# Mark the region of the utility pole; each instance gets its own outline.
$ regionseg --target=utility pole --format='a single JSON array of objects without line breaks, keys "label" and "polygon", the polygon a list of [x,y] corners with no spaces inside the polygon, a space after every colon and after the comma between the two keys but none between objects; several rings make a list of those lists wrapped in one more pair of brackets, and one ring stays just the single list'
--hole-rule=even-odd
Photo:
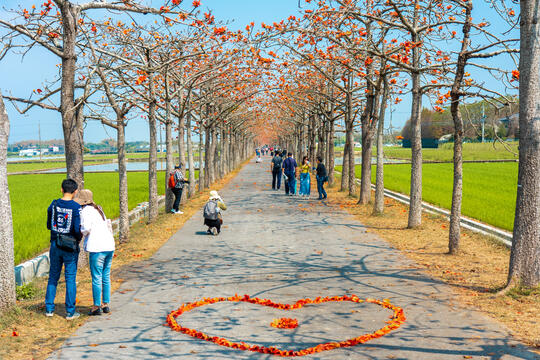
[{"label": "utility pole", "polygon": [[38,120],[38,149],[39,153],[40,161],[42,161],[42,148],[41,137],[40,124],[40,120]]}]

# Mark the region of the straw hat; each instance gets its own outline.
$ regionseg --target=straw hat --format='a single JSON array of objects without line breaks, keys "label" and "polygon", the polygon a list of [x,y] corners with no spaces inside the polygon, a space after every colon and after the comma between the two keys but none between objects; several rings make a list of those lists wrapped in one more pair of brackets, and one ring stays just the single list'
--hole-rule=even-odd
[{"label": "straw hat", "polygon": [[220,199],[220,196],[217,191],[213,190],[211,191],[210,192],[210,200],[213,200]]},{"label": "straw hat", "polygon": [[93,192],[87,189],[81,189],[76,195],[74,199],[74,201],[75,201],[81,205],[85,205],[92,204],[93,202]]}]

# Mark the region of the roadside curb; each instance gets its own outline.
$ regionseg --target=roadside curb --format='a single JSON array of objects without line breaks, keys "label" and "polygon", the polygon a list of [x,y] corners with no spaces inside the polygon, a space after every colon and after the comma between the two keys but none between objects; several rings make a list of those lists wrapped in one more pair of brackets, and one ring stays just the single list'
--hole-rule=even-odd
[{"label": "roadside curb", "polygon": [[[15,280],[17,287],[26,284],[39,277],[48,276],[50,266],[49,253],[48,251],[15,267]],[[129,225],[132,225],[147,215],[148,202],[138,204],[138,206],[129,212]],[[116,235],[118,232],[119,219],[112,220],[113,233]],[[165,205],[165,196],[160,196],[158,199],[158,207],[162,209]]]}]

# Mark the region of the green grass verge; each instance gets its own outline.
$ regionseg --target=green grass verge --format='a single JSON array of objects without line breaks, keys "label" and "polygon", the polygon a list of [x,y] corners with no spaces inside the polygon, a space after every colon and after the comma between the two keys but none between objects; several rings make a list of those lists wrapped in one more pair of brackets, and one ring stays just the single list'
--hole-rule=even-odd
[{"label": "green grass verge", "polygon": [[[512,231],[514,219],[517,185],[518,163],[468,163],[463,165],[463,194],[462,213],[467,216],[503,229]],[[443,208],[450,209],[451,203],[453,176],[453,164],[423,164],[423,200]],[[401,165],[385,165],[385,188],[409,195],[410,191],[410,165],[405,164]],[[361,166],[356,166],[356,175],[359,179],[361,175]],[[372,168],[372,182],[375,183],[375,166]],[[335,169],[341,172],[341,166]]]},{"label": "green grass verge", "polygon": [[[61,182],[65,178],[65,174],[33,174],[31,175],[12,175],[8,176],[13,218],[14,236],[15,264],[19,263],[34,256],[48,247],[49,243],[49,234],[46,228],[46,210],[52,200],[61,196],[60,189]],[[108,218],[113,219],[119,217],[118,188],[118,173],[89,173],[85,175],[85,186],[94,192],[94,199],[96,203],[102,206]],[[148,173],[128,173],[128,198],[130,210],[136,207],[139,203],[148,201]],[[163,196],[165,189],[165,172],[158,172],[158,193]]]}]

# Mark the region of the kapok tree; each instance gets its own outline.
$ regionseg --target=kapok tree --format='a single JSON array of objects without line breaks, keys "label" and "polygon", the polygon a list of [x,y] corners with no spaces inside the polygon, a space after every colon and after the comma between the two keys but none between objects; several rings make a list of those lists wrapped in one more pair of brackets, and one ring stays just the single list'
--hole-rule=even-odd
[{"label": "kapok tree", "polygon": [[91,10],[105,10],[146,14],[161,14],[170,7],[176,7],[179,1],[175,0],[167,0],[161,9],[141,5],[138,1],[127,0],[107,2],[101,1],[90,1],[81,5],[69,0],[49,0],[41,5],[40,11],[34,5],[31,10],[24,9],[11,11],[17,16],[10,20],[0,19],[0,25],[11,32],[4,37],[3,41],[18,41],[30,48],[37,46],[42,47],[61,59],[61,73],[60,110],[64,135],[67,176],[77,181],[80,185],[84,185],[83,152],[84,145],[83,136],[83,123],[79,114],[83,102],[77,103],[75,99],[75,89],[78,52],[77,47],[79,40],[79,28],[85,14]]}]

